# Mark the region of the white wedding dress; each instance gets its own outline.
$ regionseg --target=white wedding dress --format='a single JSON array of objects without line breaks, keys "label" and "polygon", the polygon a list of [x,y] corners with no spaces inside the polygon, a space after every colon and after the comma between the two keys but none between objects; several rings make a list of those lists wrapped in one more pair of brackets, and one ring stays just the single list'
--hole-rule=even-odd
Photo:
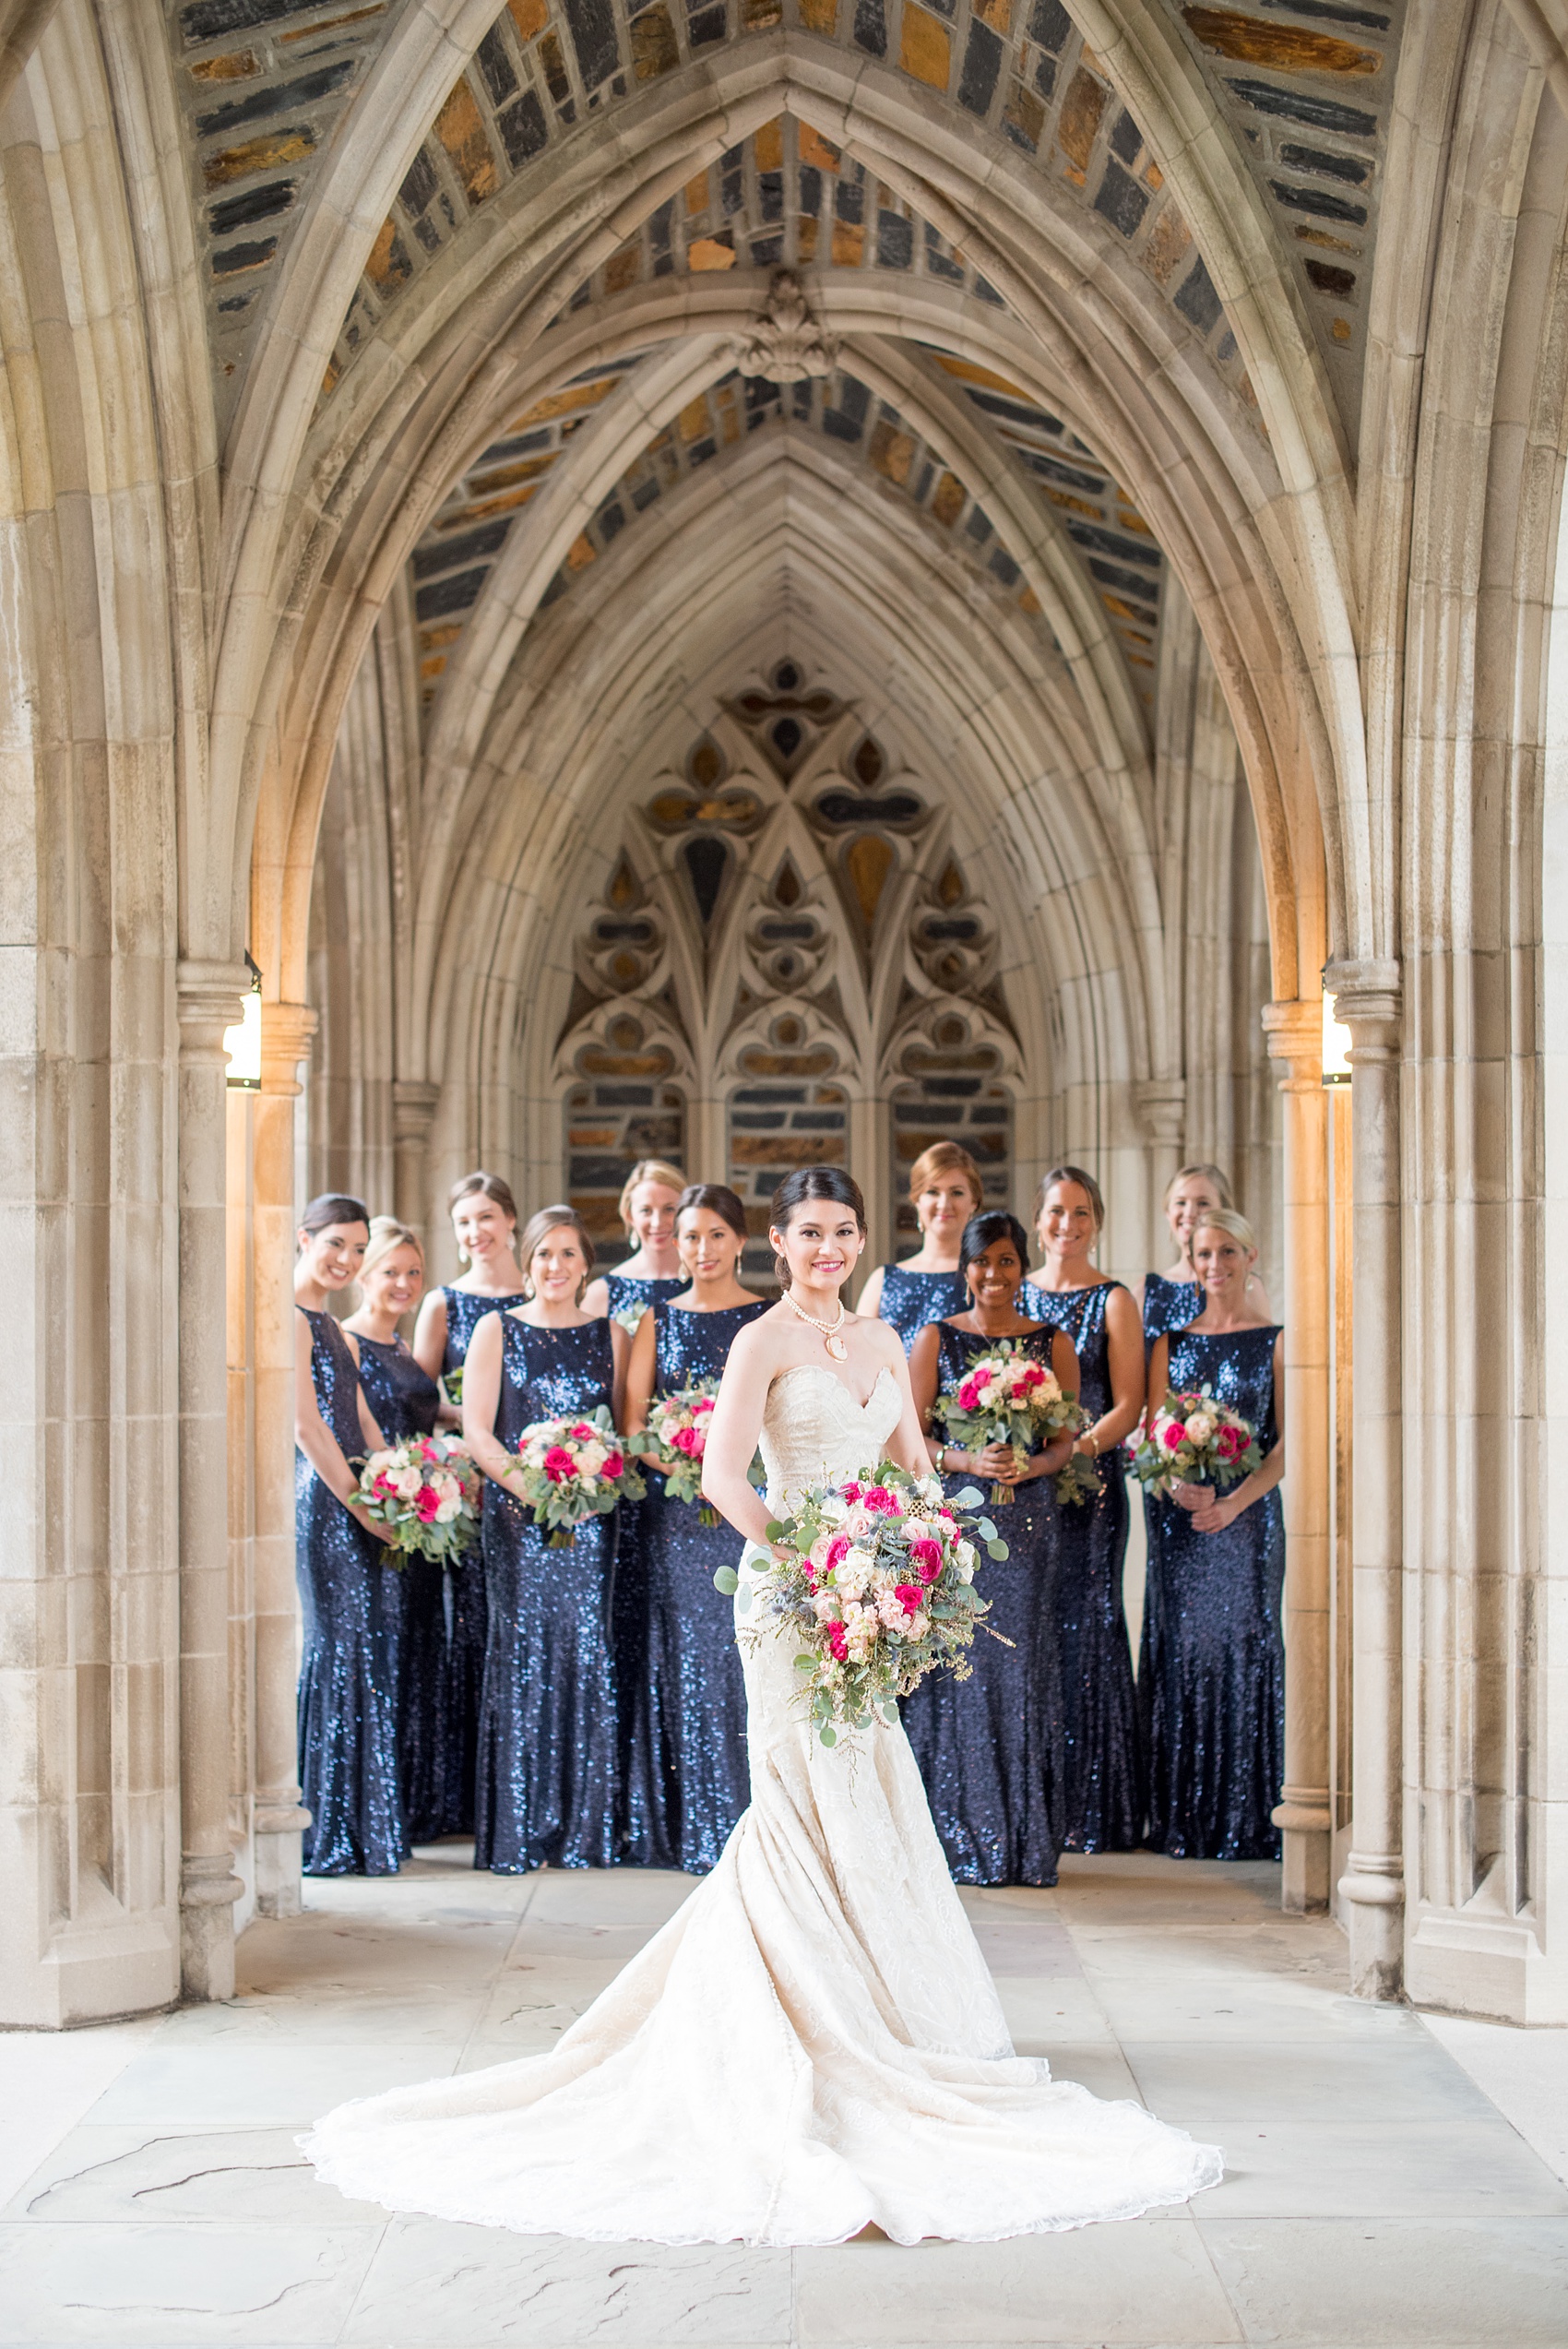
[{"label": "white wedding dress", "polygon": [[[743,1642],[752,1799],[713,1872],[549,2053],[341,2105],[300,2141],[323,2177],[351,2197],[444,2218],[590,2239],[826,2246],[875,2223],[892,2239],[992,2240],[1133,2216],[1216,2184],[1222,2156],[1129,2102],[1100,2102],[1078,2085],[1052,2083],[1044,2060],[1015,2057],[994,1986],[949,1877],[904,1732],[879,1725],[856,1743],[824,1748],[800,1711],[789,1635]],[[899,1417],[897,1386],[885,1370],[862,1407],[833,1371],[808,1365],[780,1375],[769,1393],[762,1442],[770,1497],[872,1465]]]}]

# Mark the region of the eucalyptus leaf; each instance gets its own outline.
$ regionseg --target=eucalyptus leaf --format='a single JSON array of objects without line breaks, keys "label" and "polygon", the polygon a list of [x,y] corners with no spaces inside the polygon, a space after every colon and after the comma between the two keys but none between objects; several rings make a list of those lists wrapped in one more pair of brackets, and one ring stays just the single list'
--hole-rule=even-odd
[{"label": "eucalyptus leaf", "polygon": [[750,1613],[752,1596],[750,1589],[741,1589],[736,1599],[736,1612],[742,1615]]},{"label": "eucalyptus leaf", "polygon": [[817,1659],[813,1654],[802,1652],[796,1655],[793,1661],[795,1670],[810,1673],[815,1669]]},{"label": "eucalyptus leaf", "polygon": [[989,1544],[997,1538],[996,1528],[993,1521],[988,1518],[982,1517],[977,1520],[977,1530],[982,1539]]},{"label": "eucalyptus leaf", "polygon": [[986,1544],[987,1554],[993,1562],[1000,1562],[1005,1560],[1009,1555],[1008,1544],[999,1539],[988,1541]]},{"label": "eucalyptus leaf", "polygon": [[820,1742],[826,1747],[835,1747],[837,1741],[837,1733],[830,1724],[825,1723],[819,1732]]},{"label": "eucalyptus leaf", "polygon": [[766,1538],[771,1542],[778,1541],[783,1537],[787,1530],[784,1524],[777,1520],[769,1520],[766,1529]]},{"label": "eucalyptus leaf", "polygon": [[716,1570],[713,1577],[714,1585],[719,1592],[727,1595],[734,1593],[739,1587],[739,1576],[735,1567],[722,1566]]},{"label": "eucalyptus leaf", "polygon": [[965,1510],[980,1507],[983,1498],[981,1492],[976,1486],[968,1485],[962,1489],[955,1497],[953,1506]]}]

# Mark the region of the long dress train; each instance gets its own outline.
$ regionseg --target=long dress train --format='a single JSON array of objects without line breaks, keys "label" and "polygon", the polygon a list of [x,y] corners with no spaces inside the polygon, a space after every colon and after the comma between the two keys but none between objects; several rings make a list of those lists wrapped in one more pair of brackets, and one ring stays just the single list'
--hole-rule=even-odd
[{"label": "long dress train", "polygon": [[[1058,2230],[1181,2201],[1221,2176],[1222,2157],[1130,2102],[1101,2103],[1077,2084],[1051,2082],[1043,2059],[1015,2057],[994,1987],[946,1868],[904,1732],[880,1724],[849,1749],[822,1747],[798,1707],[791,1637],[764,1628],[743,1642],[752,1797],[715,1870],[548,2054],[340,2106],[301,2142],[323,2176],[350,2195],[441,2217],[599,2240],[833,2244],[873,2223],[904,2244],[930,2236],[976,2241]],[[862,1406],[830,1368],[809,1365],[774,1381],[762,1432],[770,1497],[874,1463],[899,1416],[898,1387],[885,1370]]]}]

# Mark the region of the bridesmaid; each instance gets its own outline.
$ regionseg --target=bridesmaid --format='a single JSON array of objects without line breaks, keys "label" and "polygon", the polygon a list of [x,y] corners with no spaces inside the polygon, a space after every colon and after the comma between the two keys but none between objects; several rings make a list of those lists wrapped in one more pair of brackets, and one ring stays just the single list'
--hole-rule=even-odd
[{"label": "bridesmaid", "polygon": [[1120,1445],[1141,1417],[1145,1395],[1145,1363],[1136,1306],[1129,1291],[1099,1270],[1091,1260],[1104,1220],[1103,1200],[1092,1176],[1069,1164],[1049,1172],[1037,1190],[1034,1217],[1046,1260],[1019,1295],[1020,1309],[1066,1331],[1078,1358],[1082,1405],[1093,1417],[1075,1449],[1099,1464],[1099,1498],[1063,1506],[1059,1516],[1059,1583],[1067,1777],[1063,1849],[1087,1853],[1135,1849],[1144,1840],[1146,1785],[1123,1589],[1128,1531],[1128,1501]]},{"label": "bridesmaid", "polygon": [[1280,1841],[1272,1818],[1283,1782],[1284,1689],[1282,1614],[1285,1544],[1279,1485],[1284,1471],[1282,1331],[1250,1305],[1247,1282],[1258,1252],[1252,1228],[1241,1215],[1215,1208],[1193,1229],[1188,1242],[1204,1304],[1189,1327],[1156,1340],[1151,1365],[1150,1397],[1162,1400],[1167,1390],[1206,1387],[1255,1427],[1263,1464],[1224,1494],[1185,1483],[1155,1500],[1158,1536],[1150,1556],[1139,1685],[1149,1735],[1151,1842],[1168,1855],[1239,1860],[1279,1857]]},{"label": "bridesmaid", "polygon": [[299,1766],[303,1802],[313,1819],[303,1837],[303,1871],[314,1876],[394,1874],[408,1852],[398,1765],[393,1675],[398,1570],[382,1562],[383,1536],[356,1508],[357,1476],[350,1462],[381,1445],[381,1434],[362,1387],[352,1342],[326,1307],[327,1298],[357,1279],[369,1241],[368,1212],[357,1198],[329,1193],[309,1202],[298,1229],[295,1279],[296,1564],[303,1636],[298,1701]]},{"label": "bridesmaid", "polygon": [[[929,1675],[904,1703],[904,1724],[928,1791],[934,1823],[955,1879],[973,1885],[1052,1885],[1062,1840],[1064,1758],[1056,1592],[1060,1508],[1046,1480],[1065,1465],[1075,1440],[1068,1431],[1019,1466],[1011,1446],[992,1445],[974,1454],[938,1442],[934,1455],[950,1496],[968,1485],[999,1483],[1014,1488],[1015,1500],[997,1516],[1009,1556],[984,1567],[980,1587],[994,1610],[987,1619],[1012,1645],[979,1632],[969,1653],[973,1676],[964,1685],[948,1673]],[[1004,1337],[1053,1370],[1065,1393],[1078,1391],[1078,1365],[1066,1335],[1020,1313],[1018,1298],[1028,1259],[1028,1234],[1012,1214],[992,1209],[970,1217],[958,1251],[970,1308],[918,1332],[909,1358],[915,1404],[929,1425],[937,1392],[956,1389],[972,1361]]]},{"label": "bridesmaid", "polygon": [[[399,1761],[406,1828],[410,1844],[428,1842],[443,1833],[445,1820],[444,1692],[446,1640],[443,1568],[440,1562],[409,1554],[396,1572],[397,1592],[401,1603],[394,1685]],[[378,1215],[371,1222],[369,1243],[359,1275],[361,1306],[343,1325],[355,1342],[362,1388],[387,1443],[434,1433],[440,1406],[440,1389],[400,1336],[397,1324],[417,1306],[425,1282],[423,1252],[416,1234],[392,1218]]]},{"label": "bridesmaid", "polygon": [[[714,1589],[714,1571],[736,1561],[736,1536],[727,1525],[702,1526],[698,1504],[669,1498],[656,1473],[637,1513],[643,1632],[637,1655],[615,1658],[627,1733],[624,1773],[627,1858],[635,1864],[702,1874],[712,1868],[750,1796],[746,1741],[746,1703],[731,1602]],[[721,1185],[691,1185],[679,1196],[675,1238],[690,1285],[644,1315],[632,1343],[626,1391],[626,1429],[635,1434],[646,1427],[650,1401],[721,1375],[735,1335],[770,1307],[742,1286],[737,1274],[747,1236],[744,1207],[732,1189]]]},{"label": "bridesmaid", "polygon": [[[468,1269],[457,1281],[427,1293],[416,1325],[413,1351],[422,1368],[434,1378],[463,1370],[474,1331],[485,1317],[526,1302],[526,1291],[515,1253],[517,1213],[512,1192],[502,1177],[477,1170],[454,1184],[448,1201],[458,1258]],[[448,1570],[446,1591],[449,1612],[443,1701],[445,1813],[443,1833],[472,1833],[479,1712],[486,1648],[485,1579],[479,1553],[471,1549]]]},{"label": "bridesmaid", "polygon": [[687,1186],[683,1173],[667,1163],[648,1158],[634,1165],[622,1190],[618,1210],[624,1230],[634,1244],[632,1251],[617,1270],[593,1281],[583,1300],[583,1309],[592,1317],[608,1316],[627,1342],[617,1339],[618,1363],[624,1365],[630,1340],[648,1305],[671,1298],[686,1285],[675,1238],[677,1203]]},{"label": "bridesmaid", "polygon": [[571,1546],[555,1549],[512,1483],[518,1440],[529,1425],[610,1405],[614,1377],[609,1324],[585,1312],[580,1302],[593,1262],[592,1243],[573,1208],[558,1204],[540,1210],[527,1225],[519,1252],[529,1290],[528,1302],[481,1320],[469,1347],[464,1387],[464,1434],[484,1475],[482,1541],[489,1628],[479,1730],[475,1866],[515,1875],[541,1866],[610,1866],[614,1859],[616,1723],[614,1676],[605,1630],[615,1548],[616,1513],[590,1519],[576,1529]]},{"label": "bridesmaid", "polygon": [[856,1310],[863,1317],[878,1316],[897,1330],[908,1354],[920,1330],[945,1317],[962,1314],[970,1299],[959,1261],[960,1242],[967,1223],[983,1206],[982,1182],[972,1156],[958,1144],[941,1140],[918,1156],[910,1170],[909,1191],[921,1235],[921,1249],[908,1259],[874,1268],[864,1285]]},{"label": "bridesmaid", "polygon": [[[1217,1164],[1203,1163],[1182,1167],[1167,1186],[1162,1207],[1175,1249],[1175,1259],[1168,1272],[1146,1274],[1140,1303],[1146,1350],[1162,1334],[1185,1327],[1200,1310],[1201,1295],[1187,1253],[1189,1238],[1197,1220],[1215,1208],[1235,1212],[1235,1201],[1226,1174]],[[1248,1282],[1248,1303],[1266,1319],[1270,1307],[1263,1282],[1254,1272]]]}]

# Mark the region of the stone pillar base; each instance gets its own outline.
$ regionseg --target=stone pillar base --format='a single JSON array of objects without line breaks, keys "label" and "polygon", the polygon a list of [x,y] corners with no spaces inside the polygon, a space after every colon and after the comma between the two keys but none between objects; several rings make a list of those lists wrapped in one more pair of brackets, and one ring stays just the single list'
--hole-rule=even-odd
[{"label": "stone pillar base", "polygon": [[311,1813],[297,1806],[257,1812],[255,1834],[255,1899],[256,1914],[271,1918],[290,1918],[303,1914],[303,1830],[310,1822]]},{"label": "stone pillar base", "polygon": [[1289,1914],[1307,1914],[1326,1912],[1330,1902],[1331,1815],[1325,1800],[1315,1800],[1287,1786],[1284,1799],[1272,1813],[1273,1823],[1281,1830],[1283,1865],[1282,1909]]},{"label": "stone pillar base", "polygon": [[235,1983],[234,1904],[244,1889],[225,1860],[186,1860],[181,1893],[181,1953],[182,1996],[188,2001],[226,2001],[233,1997]]},{"label": "stone pillar base", "polygon": [[1384,1872],[1376,1859],[1368,1860],[1353,1853],[1348,1866],[1337,1888],[1349,1942],[1350,1994],[1373,2001],[1398,2001],[1404,1997],[1404,1884],[1402,1875]]}]

